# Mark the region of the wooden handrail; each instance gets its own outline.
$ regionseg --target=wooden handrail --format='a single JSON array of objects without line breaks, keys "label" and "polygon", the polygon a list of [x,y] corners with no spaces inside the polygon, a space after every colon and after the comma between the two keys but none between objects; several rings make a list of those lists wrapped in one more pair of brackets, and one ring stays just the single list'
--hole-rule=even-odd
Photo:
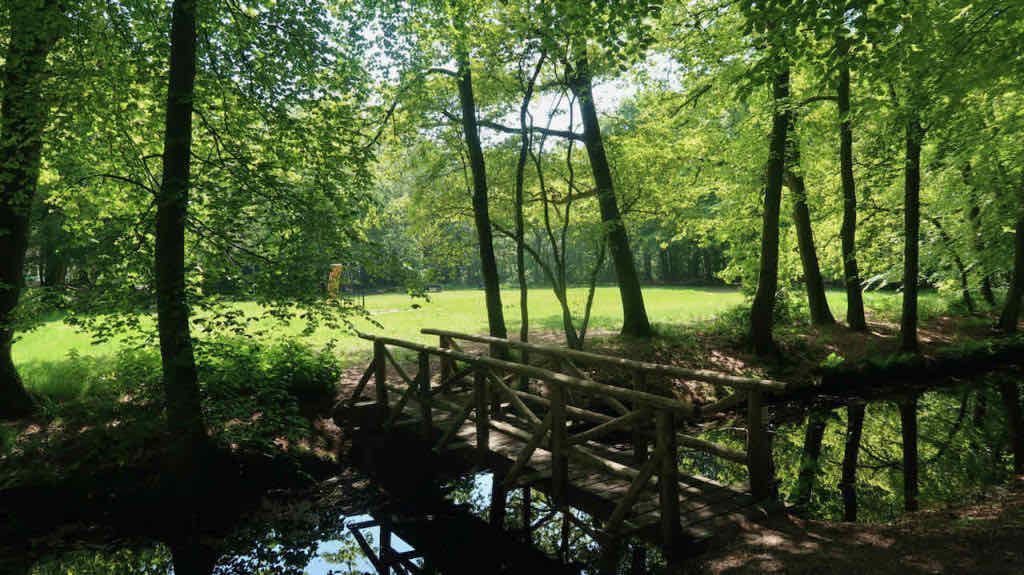
[{"label": "wooden handrail", "polygon": [[465,334],[447,330],[424,328],[420,333],[482,343],[506,345],[513,348],[532,351],[556,357],[576,359],[593,364],[600,364],[665,375],[693,379],[745,390],[754,389],[770,393],[781,393],[795,389],[792,384],[776,380],[738,376],[709,370],[684,368],[676,366],[646,362],[576,350],[480,335]]},{"label": "wooden handrail", "polygon": [[394,338],[358,333],[359,337],[374,342],[378,345],[391,345],[419,352],[424,352],[441,357],[445,357],[472,364],[488,366],[551,383],[556,383],[589,394],[599,396],[611,396],[617,399],[639,403],[658,409],[672,411],[686,417],[692,416],[695,410],[692,404],[675,399],[602,383],[587,379],[574,377],[537,367],[498,359],[488,356],[469,354]]}]

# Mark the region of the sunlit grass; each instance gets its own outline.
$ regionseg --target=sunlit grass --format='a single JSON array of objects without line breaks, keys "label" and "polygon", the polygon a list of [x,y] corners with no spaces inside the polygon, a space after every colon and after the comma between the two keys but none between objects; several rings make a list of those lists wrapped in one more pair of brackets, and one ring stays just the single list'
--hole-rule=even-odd
[{"label": "sunlit grass", "polygon": [[[483,291],[463,289],[431,293],[427,299],[411,297],[402,293],[377,294],[366,296],[365,305],[373,321],[358,318],[354,323],[357,330],[426,343],[434,343],[434,338],[420,334],[421,328],[432,327],[475,333],[487,332],[487,321]],[[57,378],[51,377],[54,365],[72,354],[88,358],[113,355],[124,343],[118,339],[96,344],[87,333],[54,318],[34,330],[21,335],[14,347],[15,361],[27,383],[46,381],[48,385],[63,385],[54,381],[66,380],[67,394],[76,389],[74,373],[63,373]],[[744,302],[743,296],[737,289],[688,287],[648,287],[644,289],[646,307],[652,322],[663,325],[683,325],[709,319]],[[368,343],[349,331],[322,327],[307,336],[302,333],[305,324],[298,320],[285,323],[265,319],[253,325],[273,338],[295,337],[317,348],[331,344],[341,356],[364,355],[369,348]],[[529,299],[531,330],[561,330],[561,311],[549,288],[531,288]],[[618,330],[622,316],[617,287],[604,285],[596,290],[590,329],[597,331]],[[865,293],[866,306],[880,317],[895,319],[899,314],[900,294],[893,292]],[[520,315],[518,290],[508,289],[502,292],[504,314],[510,334],[518,333]],[[922,318],[941,311],[943,302],[935,293],[923,293],[921,298]],[[839,320],[845,316],[845,299],[841,290],[831,290],[827,295],[834,314]],[[584,305],[587,290],[583,288],[570,289],[569,299],[578,316]],[[256,303],[243,302],[232,305],[248,314],[258,315],[261,310]],[[152,330],[152,318],[143,318],[142,325]]]}]

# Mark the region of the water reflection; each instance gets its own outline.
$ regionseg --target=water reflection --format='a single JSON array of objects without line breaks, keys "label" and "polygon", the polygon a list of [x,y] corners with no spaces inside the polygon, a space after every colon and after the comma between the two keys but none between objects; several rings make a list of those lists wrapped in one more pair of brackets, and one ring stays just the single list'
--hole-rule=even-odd
[{"label": "water reflection", "polygon": [[[389,450],[369,448],[375,454],[373,464],[355,473],[347,464],[345,476],[320,485],[314,493],[256,498],[258,505],[240,505],[228,485],[196,509],[183,502],[120,505],[117,512],[81,513],[77,521],[63,520],[59,509],[51,527],[0,534],[0,573],[49,575],[140,574],[210,575],[287,574],[538,573],[659,573],[672,571],[658,548],[630,538],[608,540],[600,521],[578,509],[558,507],[541,489],[521,487],[504,492],[488,471],[448,477],[406,451],[389,461],[381,456]],[[924,505],[963,500],[968,494],[1004,480],[1011,474],[1011,456],[998,391],[989,385],[925,392],[917,400],[921,500]],[[843,467],[850,426],[848,405],[819,403],[812,418],[787,416],[783,408],[777,412],[774,453],[781,494],[799,502],[807,515],[840,520],[844,514]],[[883,520],[895,517],[903,507],[900,406],[891,397],[866,402],[855,486],[862,519]],[[681,465],[723,482],[737,482],[745,476],[743,468],[692,452],[682,454]],[[726,421],[706,434],[717,442],[742,447],[743,436]],[[808,487],[808,441],[820,443],[814,456],[813,480]],[[76,502],[61,498],[62,507],[72,509]],[[42,503],[53,496],[44,491],[36,494]]]}]

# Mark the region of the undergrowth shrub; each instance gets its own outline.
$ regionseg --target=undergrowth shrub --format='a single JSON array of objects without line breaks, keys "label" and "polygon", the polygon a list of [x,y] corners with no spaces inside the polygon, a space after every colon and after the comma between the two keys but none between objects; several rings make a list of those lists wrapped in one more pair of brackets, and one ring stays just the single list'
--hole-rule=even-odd
[{"label": "undergrowth shrub", "polygon": [[[30,475],[39,480],[72,473],[77,469],[138,464],[150,457],[157,457],[166,443],[160,356],[155,348],[125,350],[113,356],[89,357],[72,354],[61,360],[28,366],[23,371],[26,383],[40,404],[40,418],[19,428],[5,427],[0,437],[3,460],[22,459],[18,465],[0,465],[0,487],[25,480]],[[303,406],[328,406],[341,372],[340,361],[329,351],[317,351],[293,341],[268,342],[238,337],[205,340],[195,346],[204,415],[214,441],[230,448],[264,451],[287,449],[311,440],[312,424],[303,415]]]}]

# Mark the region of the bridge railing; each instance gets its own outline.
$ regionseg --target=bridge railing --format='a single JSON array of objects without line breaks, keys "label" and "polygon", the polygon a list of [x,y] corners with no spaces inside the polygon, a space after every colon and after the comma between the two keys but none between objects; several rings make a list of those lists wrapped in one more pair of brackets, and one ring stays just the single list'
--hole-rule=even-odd
[{"label": "bridge railing", "polygon": [[[662,535],[667,545],[674,545],[680,538],[680,511],[678,493],[678,445],[747,465],[751,492],[759,498],[771,498],[775,492],[770,439],[763,417],[763,394],[780,392],[786,384],[660,365],[512,341],[433,330],[423,330],[440,336],[442,345],[435,347],[393,338],[361,334],[362,338],[373,341],[374,357],[357,386],[350,401],[355,404],[372,378],[377,409],[385,427],[395,426],[410,401],[416,403],[421,436],[434,440],[434,409],[452,413],[433,448],[442,450],[471,418],[475,423],[476,446],[482,462],[487,460],[492,427],[525,442],[502,481],[506,488],[538,479],[522,476],[538,448],[544,448],[551,456],[551,494],[556,502],[565,503],[570,461],[585,465],[631,481],[626,495],[619,500],[604,528],[612,532],[630,524],[626,519],[645,487],[657,476]],[[696,418],[698,410],[688,401],[650,393],[644,383],[651,372],[717,378],[715,382],[739,388],[748,398],[747,451],[740,451],[678,432],[677,423]],[[460,349],[457,340],[506,345],[563,358],[618,365],[634,371],[634,386],[629,388],[593,381],[574,366],[572,375],[506,359],[468,353]],[[633,434],[633,465],[626,465],[603,456],[595,440],[623,430]],[[572,405],[567,399],[570,392],[604,400],[615,409],[615,416]],[[472,393],[460,404],[449,400],[444,393],[472,373]],[[409,375],[388,348],[399,348],[416,353],[418,369],[414,376]],[[544,396],[510,384],[515,380],[539,382],[545,389]],[[429,356],[440,358],[440,377],[434,386]],[[513,411],[510,417],[502,417],[496,407],[504,399]],[[570,431],[569,421],[590,423],[583,431]],[[388,380],[389,365],[404,385],[392,385]],[[389,400],[392,393],[399,395],[396,401]]]}]

